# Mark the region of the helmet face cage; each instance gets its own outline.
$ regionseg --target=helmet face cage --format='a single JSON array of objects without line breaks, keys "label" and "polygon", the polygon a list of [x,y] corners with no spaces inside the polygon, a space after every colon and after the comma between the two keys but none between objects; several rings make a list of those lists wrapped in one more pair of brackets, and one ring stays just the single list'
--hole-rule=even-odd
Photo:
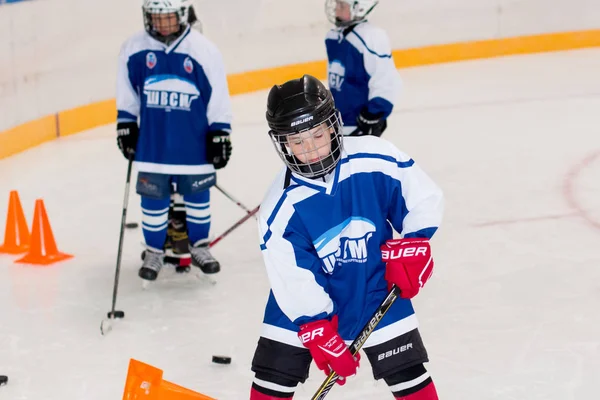
[{"label": "helmet face cage", "polygon": [[309,178],[318,178],[326,175],[335,168],[341,157],[341,151],[343,146],[342,123],[339,111],[334,109],[327,118],[301,130],[292,132],[286,132],[270,130],[269,133],[275,148],[280,157],[289,169],[302,176]]},{"label": "helmet face cage", "polygon": [[[194,22],[196,18],[194,11],[189,0],[145,0],[142,7],[143,11],[145,29],[152,37],[168,45],[177,39],[183,32],[187,26]],[[175,18],[170,25],[165,26],[173,33],[166,35],[162,35],[156,27],[152,17],[155,15],[168,15],[174,14]],[[166,19],[161,22],[165,23]]]},{"label": "helmet face cage", "polygon": [[[347,27],[359,21],[364,20],[367,16],[379,2],[378,0],[325,0],[325,9],[326,15],[329,21],[339,27]],[[347,3],[350,7],[350,20],[344,21],[336,17],[336,9],[337,3]]]}]

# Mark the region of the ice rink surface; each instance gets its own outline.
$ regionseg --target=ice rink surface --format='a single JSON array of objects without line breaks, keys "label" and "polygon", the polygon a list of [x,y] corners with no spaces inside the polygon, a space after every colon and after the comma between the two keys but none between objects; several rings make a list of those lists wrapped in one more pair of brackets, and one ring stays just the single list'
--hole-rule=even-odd
[{"label": "ice rink surface", "polygon": [[[443,188],[447,199],[445,221],[432,243],[437,268],[432,279],[414,302],[431,361],[428,365],[442,400],[574,400],[598,398],[600,363],[600,50],[577,51],[494,59],[401,70],[405,89],[384,136],[413,157]],[[9,190],[18,190],[30,225],[35,199],[43,197],[60,251],[74,254],[76,258],[46,268],[13,264],[14,256],[0,256],[0,374],[10,375],[10,384],[0,389],[0,400],[120,400],[130,357],[162,368],[167,380],[222,400],[247,400],[252,377],[250,363],[258,336],[268,289],[254,220],[249,221],[213,248],[223,267],[213,286],[191,274],[179,276],[166,269],[152,288],[143,292],[137,273],[140,263],[142,229],[126,231],[118,305],[127,314],[106,338],[100,335],[99,326],[111,302],[126,165],[116,146],[113,125],[60,139],[0,161],[0,229],[4,229]],[[281,164],[269,141],[264,116],[267,91],[234,97],[233,159],[218,177],[219,183],[251,209],[259,203]],[[365,357],[358,375],[343,387],[335,387],[327,399],[392,399],[384,382],[374,382]],[[216,190],[212,191],[212,232],[216,236],[245,214]],[[313,368],[310,378],[294,398],[308,400],[325,375]],[[131,191],[128,221],[141,221],[139,197]],[[232,356],[231,366],[211,364],[213,353]]]}]

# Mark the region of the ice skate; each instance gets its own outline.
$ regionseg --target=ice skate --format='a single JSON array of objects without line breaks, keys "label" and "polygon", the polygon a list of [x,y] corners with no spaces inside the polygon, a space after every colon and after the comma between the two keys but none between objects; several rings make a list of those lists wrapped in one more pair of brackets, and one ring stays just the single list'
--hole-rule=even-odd
[{"label": "ice skate", "polygon": [[220,265],[218,261],[213,257],[209,250],[209,240],[203,240],[198,242],[192,247],[190,246],[189,248],[192,259],[192,264],[200,269],[203,273],[208,274],[217,274],[220,270]]},{"label": "ice skate", "polygon": [[143,264],[138,273],[139,277],[143,279],[144,288],[147,287],[147,284],[156,280],[158,275],[164,264],[164,253],[148,249],[144,253],[144,260]]}]

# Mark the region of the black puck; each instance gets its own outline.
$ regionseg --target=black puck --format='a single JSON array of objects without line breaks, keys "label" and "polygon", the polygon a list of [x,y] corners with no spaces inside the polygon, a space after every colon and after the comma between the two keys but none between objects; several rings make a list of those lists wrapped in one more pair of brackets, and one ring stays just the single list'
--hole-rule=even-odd
[{"label": "black puck", "polygon": [[222,364],[230,364],[232,360],[231,361],[231,357],[226,356],[214,355],[212,357],[212,361],[213,363]]},{"label": "black puck", "polygon": [[125,227],[129,229],[132,229],[140,227],[138,226],[140,225],[136,222],[129,222],[125,224]]},{"label": "black puck", "polygon": [[[111,318],[116,319],[117,318],[124,318],[125,315],[123,311],[119,311],[115,310],[113,316],[113,314],[110,310],[107,314],[107,318]],[[114,315],[114,318],[113,317]]]},{"label": "black puck", "polygon": [[8,381],[8,377],[3,375],[0,375],[0,386],[5,385],[6,385]]}]

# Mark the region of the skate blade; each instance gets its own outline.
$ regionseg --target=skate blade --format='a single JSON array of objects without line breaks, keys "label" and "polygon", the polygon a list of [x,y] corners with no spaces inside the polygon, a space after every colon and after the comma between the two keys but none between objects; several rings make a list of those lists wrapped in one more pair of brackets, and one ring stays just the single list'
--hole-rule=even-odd
[{"label": "skate blade", "polygon": [[216,285],[217,281],[210,276],[206,274],[205,275],[202,271],[198,271],[195,275],[196,275],[196,277],[199,281],[204,282],[212,286]]},{"label": "skate blade", "polygon": [[153,284],[153,281],[149,281],[149,280],[142,279],[142,290],[144,290],[145,291],[150,289]]}]

